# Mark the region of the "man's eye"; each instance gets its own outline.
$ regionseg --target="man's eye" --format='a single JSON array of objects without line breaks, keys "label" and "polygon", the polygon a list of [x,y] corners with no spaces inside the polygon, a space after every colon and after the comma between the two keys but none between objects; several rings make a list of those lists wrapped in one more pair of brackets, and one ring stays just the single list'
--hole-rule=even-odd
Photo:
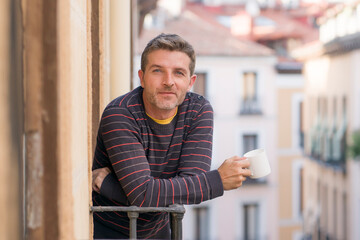
[{"label": "man's eye", "polygon": [[154,69],[153,72],[160,72],[160,69]]},{"label": "man's eye", "polygon": [[179,75],[184,76],[184,73],[180,71],[176,71],[176,74]]}]

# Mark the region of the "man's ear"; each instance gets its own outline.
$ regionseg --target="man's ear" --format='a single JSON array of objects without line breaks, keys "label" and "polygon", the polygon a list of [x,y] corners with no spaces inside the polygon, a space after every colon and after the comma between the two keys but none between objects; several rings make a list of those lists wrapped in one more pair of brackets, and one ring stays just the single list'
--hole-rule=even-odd
[{"label": "man's ear", "polygon": [[190,79],[190,83],[188,89],[188,91],[190,91],[196,80],[197,76],[195,74],[193,75],[192,75]]},{"label": "man's ear", "polygon": [[140,81],[142,87],[144,88],[144,72],[140,69],[139,71],[138,69],[138,74]]}]

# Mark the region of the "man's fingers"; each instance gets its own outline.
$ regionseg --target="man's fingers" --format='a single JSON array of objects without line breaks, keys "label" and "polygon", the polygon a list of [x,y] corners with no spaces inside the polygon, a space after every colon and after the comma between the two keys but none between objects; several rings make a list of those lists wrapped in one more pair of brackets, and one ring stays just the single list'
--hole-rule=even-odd
[{"label": "man's fingers", "polygon": [[103,181],[105,178],[111,171],[109,168],[106,167],[102,168],[96,169],[92,171],[92,186],[93,190],[99,193],[100,193],[100,189]]},{"label": "man's fingers", "polygon": [[242,170],[241,174],[246,177],[250,177],[252,174],[251,170],[249,169],[242,169]]},{"label": "man's fingers", "polygon": [[247,160],[247,158],[245,157],[234,156],[233,159],[237,161]]},{"label": "man's fingers", "polygon": [[235,165],[236,163],[236,167],[243,168],[248,168],[250,167],[250,163],[248,159],[246,158],[240,158],[242,159],[238,159],[233,162]]}]

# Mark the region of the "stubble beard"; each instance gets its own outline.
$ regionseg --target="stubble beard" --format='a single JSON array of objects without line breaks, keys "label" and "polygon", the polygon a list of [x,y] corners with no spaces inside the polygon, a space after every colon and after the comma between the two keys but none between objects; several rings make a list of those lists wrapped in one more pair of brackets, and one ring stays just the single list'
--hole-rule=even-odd
[{"label": "stubble beard", "polygon": [[176,101],[169,100],[165,99],[160,99],[160,97],[156,94],[158,93],[152,93],[148,95],[149,97],[148,96],[149,103],[155,106],[160,109],[165,110],[172,110],[180,105],[181,105],[185,98],[186,92],[186,91],[180,93],[180,97],[177,93],[175,96],[176,97]]}]

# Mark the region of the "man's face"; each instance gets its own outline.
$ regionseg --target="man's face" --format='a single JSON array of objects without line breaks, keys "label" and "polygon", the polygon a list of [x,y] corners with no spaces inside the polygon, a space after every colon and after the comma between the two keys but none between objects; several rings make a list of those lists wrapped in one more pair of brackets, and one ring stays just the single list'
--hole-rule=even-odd
[{"label": "man's face", "polygon": [[145,71],[139,70],[138,74],[141,82],[141,85],[144,89],[143,96],[146,112],[151,116],[155,118],[162,119],[166,117],[170,117],[174,113],[177,106],[181,104],[184,100],[186,92],[190,90],[196,79],[196,75],[190,76],[189,64],[191,60],[185,53],[177,51],[159,50],[155,50],[148,55],[147,63]]}]

